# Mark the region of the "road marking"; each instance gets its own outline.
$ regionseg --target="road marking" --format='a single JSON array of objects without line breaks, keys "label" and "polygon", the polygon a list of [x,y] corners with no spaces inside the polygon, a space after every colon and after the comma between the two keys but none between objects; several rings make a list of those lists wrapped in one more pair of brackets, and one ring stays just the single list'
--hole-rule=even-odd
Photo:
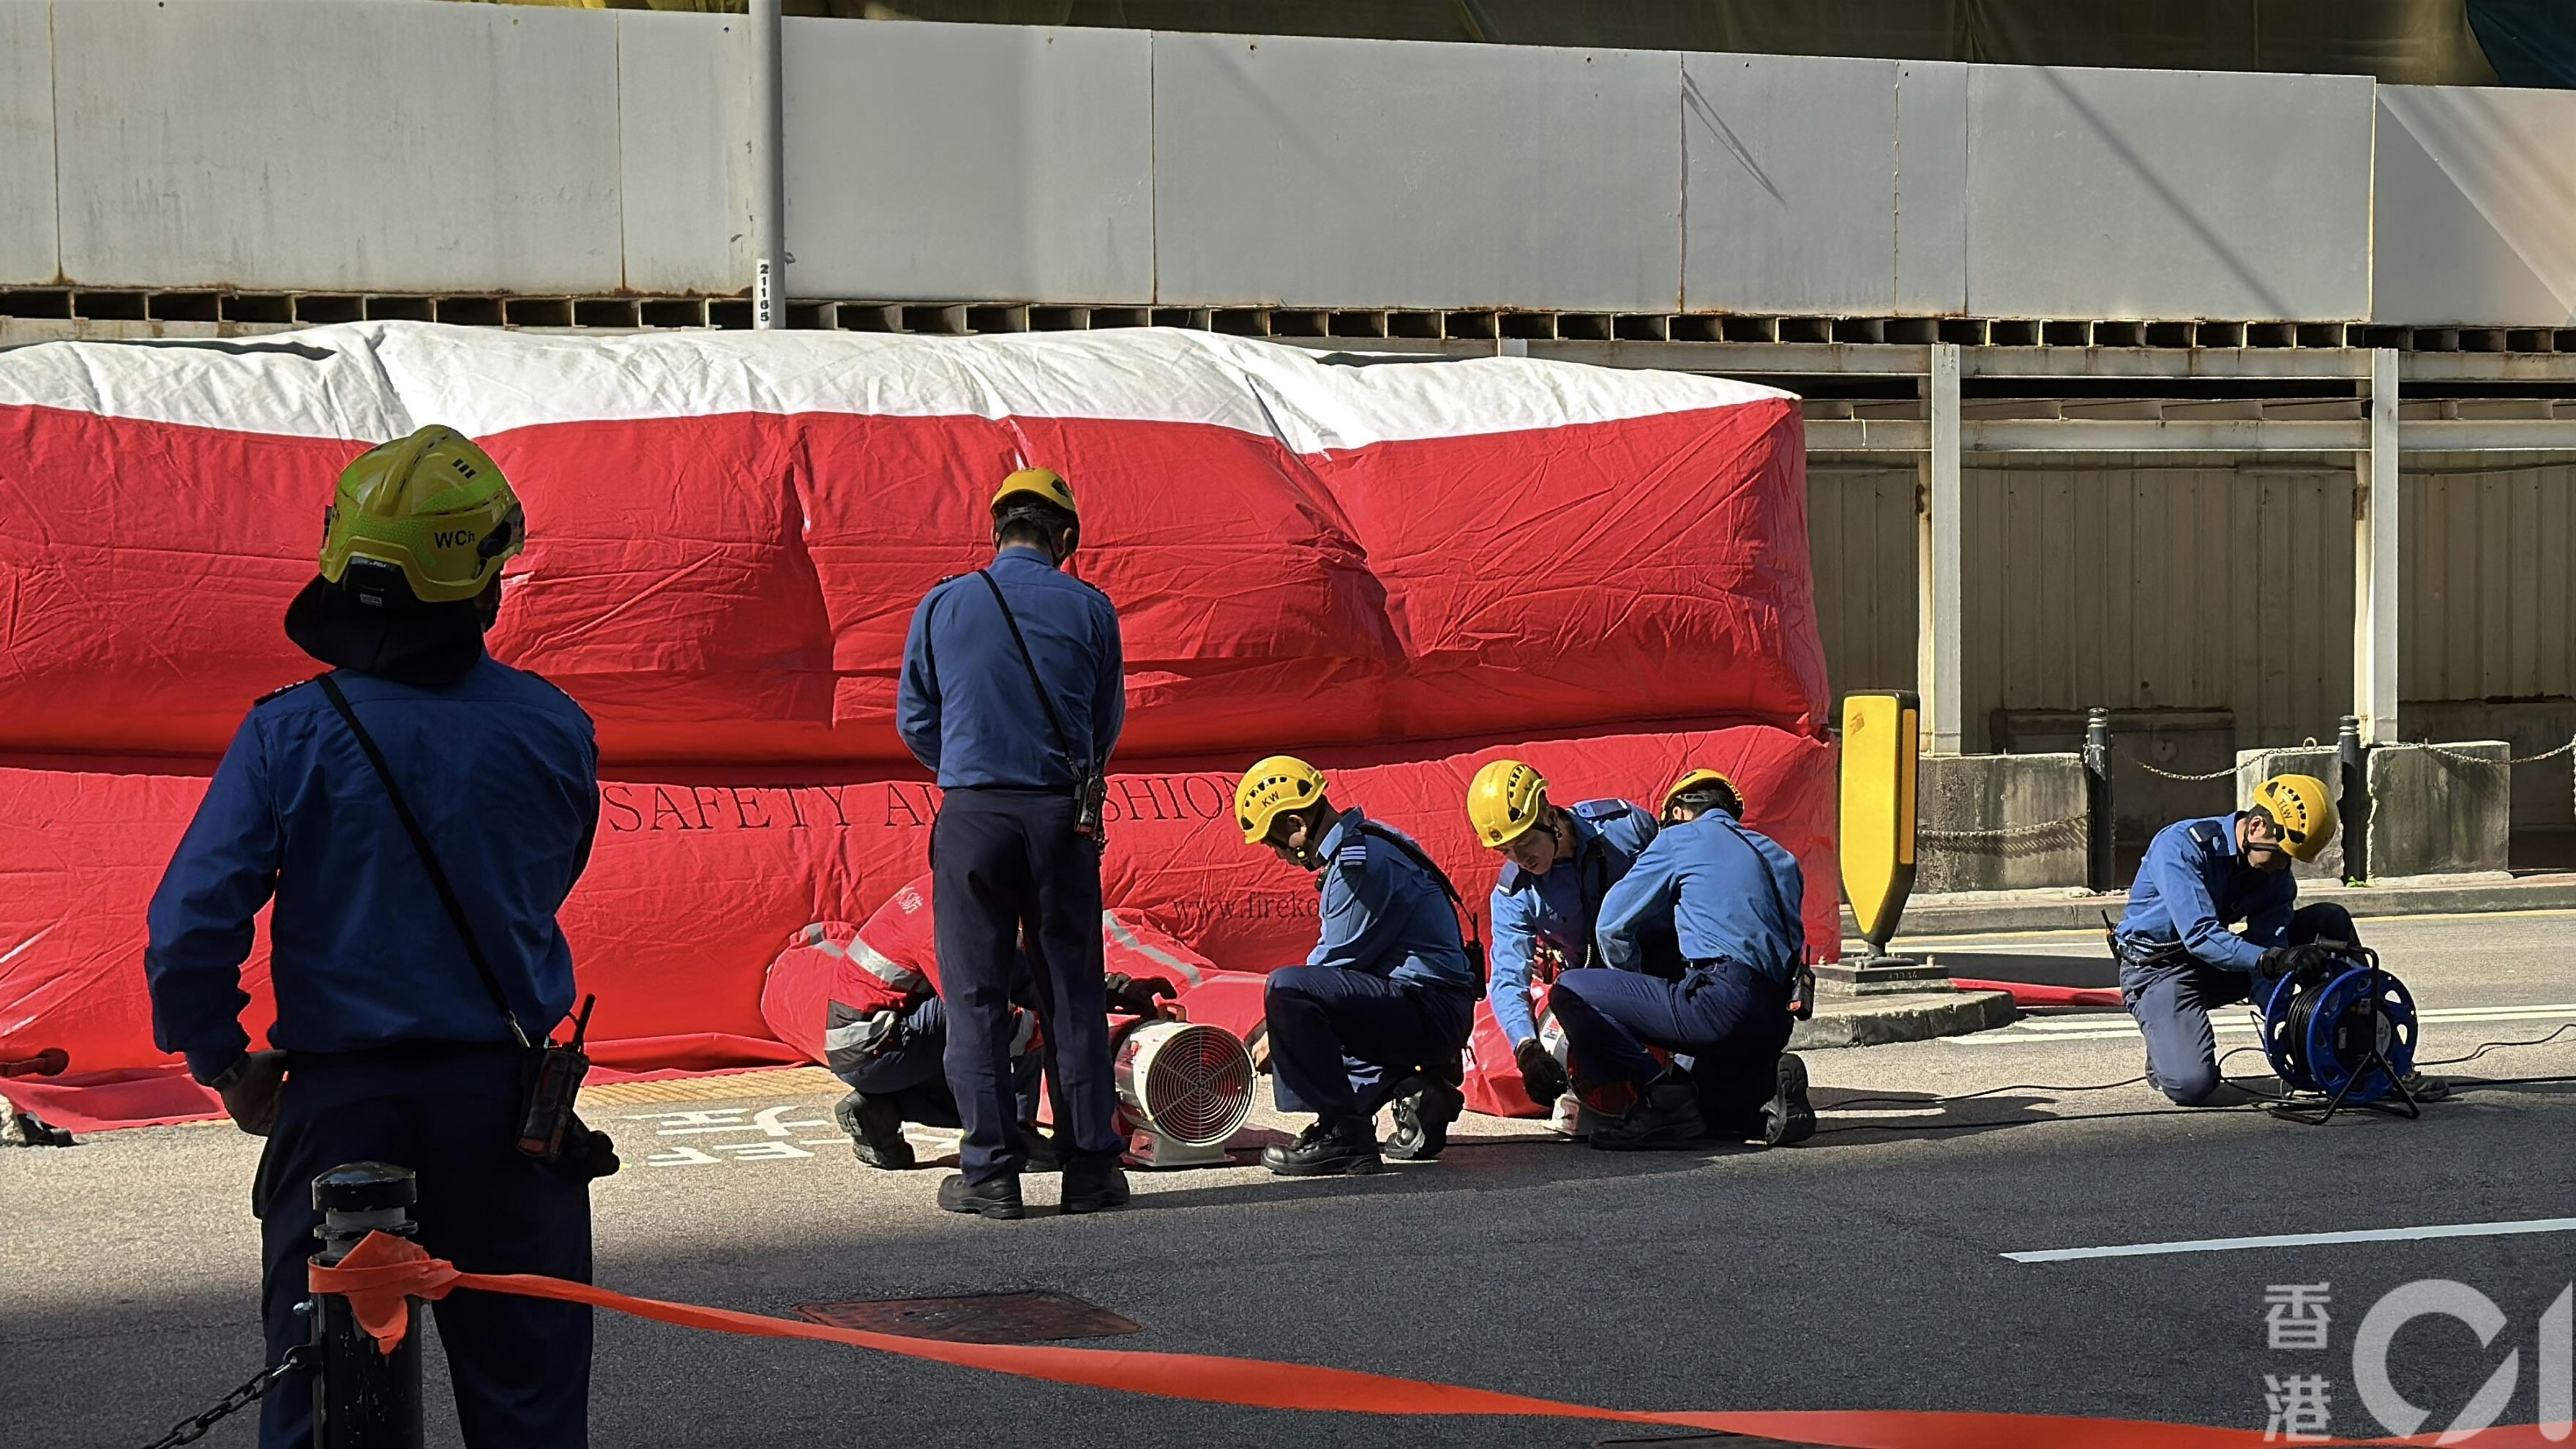
[{"label": "road marking", "polygon": [[2026,1264],[2118,1257],[2148,1256],[2353,1243],[2518,1235],[2576,1231],[2576,1218],[2547,1219],[2440,1225],[2372,1230],[2258,1236],[2002,1253],[2003,1258]]},{"label": "road marking", "polygon": [[[1956,1045],[1993,1046],[2055,1042],[2135,1039],[2140,1033],[2134,1021],[2124,1015],[2115,1018],[2107,1013],[2100,1016],[2028,1019],[2006,1027],[1969,1036],[1942,1039]],[[2425,1025],[2470,1024],[2576,1019],[2576,1003],[2509,1006],[2442,1008],[2419,1011],[2418,1020]],[[2212,1016],[2213,1032],[2231,1034],[2253,1034],[2259,1029],[2249,1020]]]},{"label": "road marking", "polygon": [[[2098,943],[2104,934],[2098,925],[2037,930],[1975,932],[1893,938],[1891,947],[1911,956],[1937,952],[1965,943],[2037,942],[2061,938],[2088,938]],[[2510,910],[2412,913],[2361,918],[2389,923],[2576,917],[2576,908],[2540,908]],[[1846,955],[1866,954],[1866,943],[1855,937],[1846,941]]]}]

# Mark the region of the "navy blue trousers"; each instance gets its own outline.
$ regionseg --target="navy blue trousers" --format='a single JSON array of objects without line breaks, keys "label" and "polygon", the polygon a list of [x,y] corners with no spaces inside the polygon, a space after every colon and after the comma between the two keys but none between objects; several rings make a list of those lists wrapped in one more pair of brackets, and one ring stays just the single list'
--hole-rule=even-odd
[{"label": "navy blue trousers", "polygon": [[[955,1097],[943,1071],[947,1034],[945,1006],[939,996],[925,998],[905,1013],[896,1038],[883,1050],[858,1067],[835,1074],[852,1089],[870,1097],[894,1097],[905,1121],[952,1129],[962,1125]],[[1012,1060],[1019,1122],[1033,1121],[1038,1113],[1042,1058],[1033,1050]]]},{"label": "navy blue trousers", "polygon": [[[291,1310],[306,1297],[306,1262],[319,1248],[310,1182],[337,1165],[370,1160],[394,1163],[418,1173],[417,1242],[467,1272],[540,1274],[589,1282],[592,1260],[588,1184],[570,1182],[517,1151],[515,1141],[524,1105],[520,1058],[508,1048],[420,1047],[343,1057],[293,1058],[252,1196],[263,1228],[262,1308],[269,1363],[310,1338],[308,1321]],[[465,1291],[432,1304],[466,1445],[556,1448],[586,1445],[592,1313],[584,1306]],[[281,1382],[262,1402],[262,1449],[303,1449],[312,1442],[312,1380],[300,1377]]]},{"label": "navy blue trousers", "polygon": [[[2180,1105],[2199,1105],[2208,1101],[2222,1084],[2209,1009],[2248,1000],[2254,982],[2248,973],[2216,966],[2178,953],[2170,961],[2152,965],[2120,963],[2122,997],[2146,1038],[2148,1082]],[[2317,941],[2359,942],[2349,911],[2337,903],[2318,903],[2297,910],[2287,929],[2283,943],[2296,946]]]},{"label": "navy blue trousers", "polygon": [[1371,1117],[1387,1103],[1396,1084],[1416,1071],[1454,1076],[1473,1021],[1473,995],[1341,968],[1300,966],[1271,971],[1265,986],[1265,1011],[1274,1077],[1274,1098],[1281,1111],[1313,1113],[1320,1118]]},{"label": "navy blue trousers", "polygon": [[1693,966],[1677,981],[1627,970],[1594,968],[1569,971],[1558,977],[1549,1001],[1568,1039],[1571,1074],[1585,1089],[1621,1082],[1641,1091],[1664,1071],[1647,1046],[1692,1056],[1691,1073],[1712,1131],[1758,1128],[1758,1112],[1776,1090],[1777,1065],[1794,1025],[1788,1008],[1788,986],[1742,964],[1724,960]]},{"label": "navy blue trousers", "polygon": [[[975,1184],[1018,1173],[1027,1160],[1011,1046],[1014,977],[1026,979],[1048,1045],[1059,1150],[1070,1155],[1115,1156],[1124,1146],[1113,1125],[1114,1097],[1106,1013],[1098,844],[1074,831],[1075,806],[1069,791],[959,789],[947,792],[932,832],[935,936],[949,1029],[943,1064],[962,1126],[962,1176]],[[1024,943],[1029,965],[1019,965]]]}]

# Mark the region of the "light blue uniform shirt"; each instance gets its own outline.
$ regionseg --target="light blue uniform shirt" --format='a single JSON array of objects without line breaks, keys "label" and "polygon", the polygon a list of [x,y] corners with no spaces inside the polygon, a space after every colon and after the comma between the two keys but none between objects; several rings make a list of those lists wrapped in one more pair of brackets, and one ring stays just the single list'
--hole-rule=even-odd
[{"label": "light blue uniform shirt", "polygon": [[[2147,945],[2179,943],[2195,958],[2217,967],[2257,975],[2264,950],[2281,945],[2295,909],[2296,883],[2291,871],[2263,872],[2246,863],[2237,842],[2238,813],[2175,822],[2156,833],[2144,855],[2117,935]],[[2229,929],[2238,920],[2247,924],[2242,936]]]},{"label": "light blue uniform shirt", "polygon": [[1537,1035],[1529,999],[1534,955],[1541,946],[1559,951],[1571,968],[1585,965],[1601,901],[1658,832],[1654,817],[1625,800],[1599,799],[1567,806],[1575,838],[1574,853],[1542,875],[1533,876],[1507,861],[1490,896],[1491,970],[1487,995],[1497,1022],[1514,1046]]},{"label": "light blue uniform shirt", "polygon": [[1692,962],[1726,958],[1784,982],[1803,957],[1803,877],[1793,856],[1768,837],[1744,827],[1723,811],[1710,811],[1689,822],[1664,826],[1605,899],[1597,932],[1601,955],[1610,966],[1634,970],[1642,959],[1641,938],[1650,927],[1667,920],[1677,932],[1682,956]]},{"label": "light blue uniform shirt", "polygon": [[943,581],[924,597],[910,624],[898,692],[898,731],[916,760],[935,771],[941,788],[1069,789],[1079,768],[1105,763],[1124,726],[1123,644],[1115,608],[1099,590],[1058,570],[1038,549],[1016,546],[1002,550],[989,568],[1007,601],[1068,739],[1059,744],[992,590],[974,573]]},{"label": "light blue uniform shirt", "polygon": [[1371,838],[1364,815],[1356,808],[1345,811],[1319,847],[1327,862],[1319,876],[1319,942],[1305,964],[1345,969],[1472,995],[1479,985],[1465,948],[1457,912],[1434,879],[1390,841]]}]

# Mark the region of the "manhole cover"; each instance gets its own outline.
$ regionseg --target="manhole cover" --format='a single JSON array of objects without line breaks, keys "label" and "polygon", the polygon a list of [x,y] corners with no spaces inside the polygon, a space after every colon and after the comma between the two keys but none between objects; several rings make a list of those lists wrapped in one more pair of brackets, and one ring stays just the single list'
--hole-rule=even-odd
[{"label": "manhole cover", "polygon": [[1052,1292],[1011,1293],[798,1305],[796,1312],[807,1319],[832,1326],[951,1342],[1006,1344],[1141,1333],[1143,1325],[1075,1298]]}]

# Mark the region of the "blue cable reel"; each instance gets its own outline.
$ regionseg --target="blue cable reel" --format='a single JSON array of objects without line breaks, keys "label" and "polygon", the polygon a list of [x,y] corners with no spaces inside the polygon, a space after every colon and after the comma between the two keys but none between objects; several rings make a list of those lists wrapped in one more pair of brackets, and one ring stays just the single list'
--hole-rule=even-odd
[{"label": "blue cable reel", "polygon": [[2319,1124],[2344,1105],[2373,1104],[2394,1094],[2409,1117],[2418,1111],[2402,1080],[2411,1073],[2418,1036],[2418,1019],[2413,999],[2402,982],[2382,968],[2375,952],[2356,946],[2338,946],[2333,968],[2304,982],[2294,976],[2279,982],[2265,1006],[2259,1023],[2263,1049],[2277,1077],[2291,1089],[2328,1098],[2324,1113],[2310,1120]]}]

